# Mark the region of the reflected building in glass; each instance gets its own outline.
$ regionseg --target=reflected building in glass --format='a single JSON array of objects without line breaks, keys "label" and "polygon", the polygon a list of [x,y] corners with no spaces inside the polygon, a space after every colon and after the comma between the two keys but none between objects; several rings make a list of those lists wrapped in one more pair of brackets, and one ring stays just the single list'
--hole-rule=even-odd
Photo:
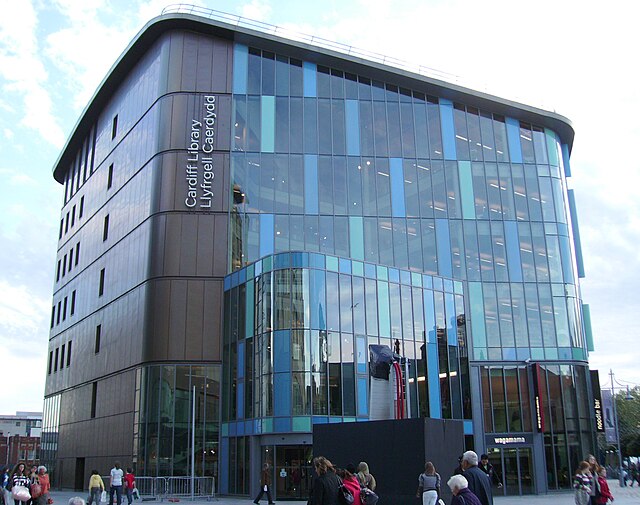
[{"label": "reflected building in glass", "polygon": [[215,475],[219,493],[253,495],[263,462],[275,465],[274,486],[277,499],[307,497],[314,424],[370,421],[369,345],[395,346],[409,363],[407,415],[462,420],[468,448],[487,453],[502,477],[506,494],[528,494],[569,487],[572,471],[594,445],[588,355],[590,344],[588,308],[582,304],[578,280],[584,276],[573,194],[567,185],[573,129],[562,116],[356,57],[191,15],[169,13],[148,23],[110,71],[82,115],[54,169],[54,178],[65,186],[52,311],[43,441],[56,481],[67,486],[85,482],[90,468],[108,469],[116,458],[143,476]]}]

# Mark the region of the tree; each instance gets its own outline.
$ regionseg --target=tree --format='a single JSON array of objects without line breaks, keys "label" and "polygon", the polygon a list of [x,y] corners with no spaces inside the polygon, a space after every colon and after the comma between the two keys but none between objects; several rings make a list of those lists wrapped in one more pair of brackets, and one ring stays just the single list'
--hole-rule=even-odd
[{"label": "tree", "polygon": [[623,457],[634,456],[640,456],[640,387],[635,387],[627,391],[621,391],[616,394],[616,403],[618,418],[620,438],[620,442],[622,449],[622,453]]}]

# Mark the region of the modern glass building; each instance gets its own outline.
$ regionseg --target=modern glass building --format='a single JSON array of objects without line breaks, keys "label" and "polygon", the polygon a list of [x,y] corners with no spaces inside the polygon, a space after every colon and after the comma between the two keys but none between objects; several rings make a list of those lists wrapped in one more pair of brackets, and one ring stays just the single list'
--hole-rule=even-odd
[{"label": "modern glass building", "polygon": [[276,499],[306,497],[315,423],[368,422],[371,417],[369,345],[382,344],[397,349],[408,364],[406,416],[463,420],[467,447],[488,454],[504,479],[506,494],[528,494],[569,487],[573,468],[594,446],[588,355],[590,344],[588,312],[580,297],[579,278],[584,276],[573,193],[567,186],[573,131],[569,121],[560,115],[340,52],[191,14],[169,13],[149,22],[117,61],[85,109],[54,168],[54,178],[65,186],[52,314],[42,447],[62,486],[81,484],[92,467],[107,470],[115,459],[134,464],[139,476],[215,475],[220,493],[247,495],[255,492],[262,462],[273,463]]}]

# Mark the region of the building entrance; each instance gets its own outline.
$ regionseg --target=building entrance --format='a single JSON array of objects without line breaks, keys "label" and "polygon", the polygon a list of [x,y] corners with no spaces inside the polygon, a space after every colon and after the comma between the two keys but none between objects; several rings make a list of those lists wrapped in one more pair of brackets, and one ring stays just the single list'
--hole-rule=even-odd
[{"label": "building entrance", "polygon": [[272,488],[274,492],[273,500],[307,500],[309,496],[312,474],[312,447],[307,445],[262,446],[262,463],[267,462],[273,466]]},{"label": "building entrance", "polygon": [[493,488],[494,495],[527,495],[535,493],[535,485],[532,447],[523,447],[505,448],[497,447],[488,449],[489,460],[503,485],[502,489],[497,489],[494,483]]}]

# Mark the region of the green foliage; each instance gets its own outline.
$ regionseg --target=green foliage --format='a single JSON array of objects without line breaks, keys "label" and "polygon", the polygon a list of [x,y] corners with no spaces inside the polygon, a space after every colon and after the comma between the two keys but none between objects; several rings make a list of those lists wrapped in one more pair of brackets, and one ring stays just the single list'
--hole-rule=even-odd
[{"label": "green foliage", "polygon": [[629,396],[626,391],[621,391],[616,394],[616,404],[618,416],[620,435],[620,442],[622,449],[622,453],[624,457],[631,456],[640,456],[640,386],[629,390]]}]

